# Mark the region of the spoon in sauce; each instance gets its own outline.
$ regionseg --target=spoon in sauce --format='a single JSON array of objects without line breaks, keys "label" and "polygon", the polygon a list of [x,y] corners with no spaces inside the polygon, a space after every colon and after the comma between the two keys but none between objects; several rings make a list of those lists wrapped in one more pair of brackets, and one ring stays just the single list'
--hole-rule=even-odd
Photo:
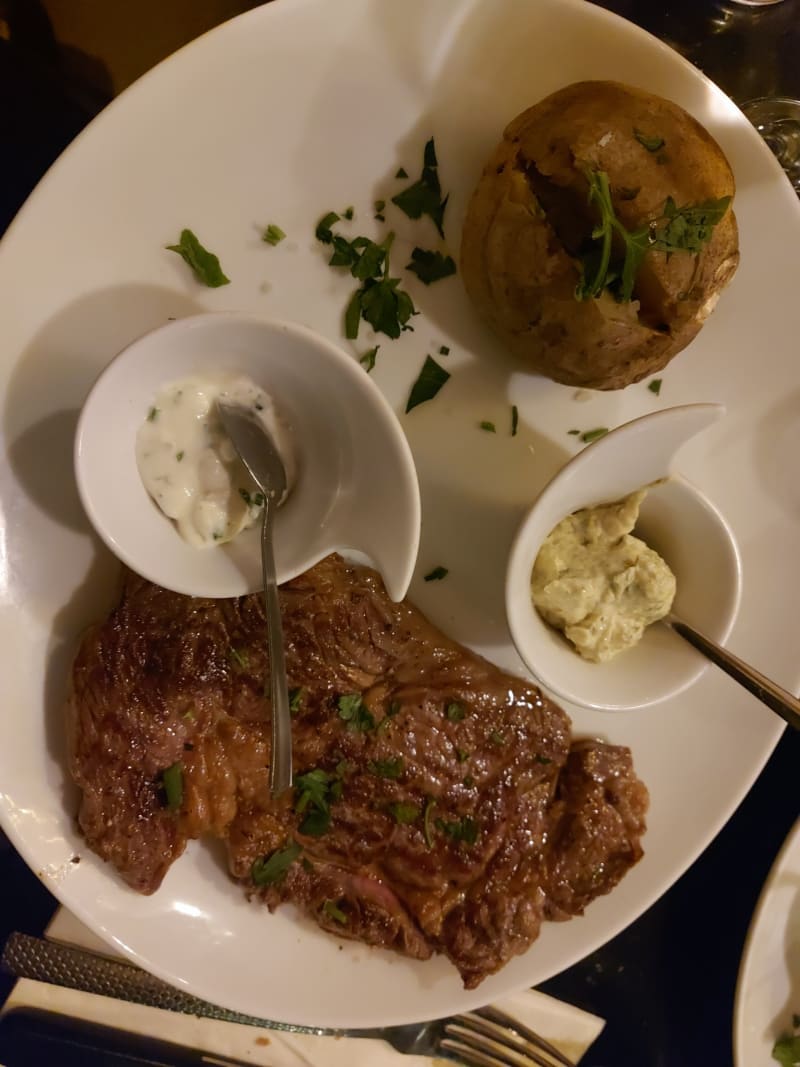
[{"label": "spoon in sauce", "polygon": [[270,766],[270,788],[272,795],[279,795],[292,785],[292,748],[291,721],[282,626],[273,545],[273,525],[275,513],[286,495],[287,485],[286,471],[279,452],[260,419],[247,408],[219,399],[216,404],[221,421],[240,458],[265,497],[261,530],[261,548],[265,613],[267,624],[272,720],[272,736]]}]

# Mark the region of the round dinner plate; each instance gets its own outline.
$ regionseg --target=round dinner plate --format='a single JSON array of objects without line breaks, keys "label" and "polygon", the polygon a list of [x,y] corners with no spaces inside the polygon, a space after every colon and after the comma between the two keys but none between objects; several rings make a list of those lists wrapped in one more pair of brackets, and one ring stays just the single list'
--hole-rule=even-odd
[{"label": "round dinner plate", "polygon": [[[768,711],[711,668],[681,697],[646,710],[611,714],[570,708],[575,730],[629,746],[652,797],[644,859],[613,892],[571,923],[546,925],[536,945],[469,993],[446,959],[417,962],[324,935],[287,908],[271,916],[229,880],[220,848],[195,842],[151,897],[137,896],[86,848],[75,827],[77,797],[65,769],[64,701],[72,658],[82,629],[114,601],[117,566],[91,534],[76,493],[70,458],[78,410],[97,372],[131,339],[169,319],[205,309],[238,308],[302,323],[343,345],[342,318],[353,280],[329,268],[313,230],[322,214],[354,205],[350,234],[397,232],[391,267],[398,274],[413,246],[438,247],[429,219],[412,222],[391,204],[399,166],[416,178],[427,138],[434,136],[447,205],[444,244],[455,256],[467,198],[505,123],[526,106],[566,83],[587,78],[621,79],[675,100],[699,118],[718,139],[736,171],[742,266],[699,338],[664,373],[660,397],[642,383],[612,394],[578,392],[531,375],[507,358],[470,308],[457,276],[426,287],[402,271],[420,314],[398,342],[362,331],[354,356],[380,342],[373,378],[399,413],[428,353],[452,374],[437,398],[401,417],[419,469],[424,526],[412,598],[447,633],[513,671],[525,672],[510,643],[503,608],[504,572],[514,529],[538,491],[581,445],[568,431],[611,427],[661,407],[706,400],[726,404],[728,416],[684,447],[676,467],[706,493],[732,526],[742,558],[742,604],[729,646],[790,688],[798,682],[795,605],[800,597],[800,481],[793,470],[800,447],[800,390],[796,353],[800,316],[796,287],[800,208],[778,166],[736,106],[677,54],[617,16],[579,0],[279,0],[225,24],[160,65],[110,105],[62,156],[25,205],[0,246],[0,293],[3,299],[0,624],[3,700],[0,721],[0,809],[3,827],[32,868],[67,907],[129,958],[185,990],[239,1011],[299,1024],[377,1026],[461,1011],[550,977],[615,935],[666,890],[711,840],[746,792],[779,737],[780,725]],[[231,284],[214,290],[200,286],[168,246],[185,226],[218,255]],[[261,242],[261,230],[273,222],[289,236],[275,248]],[[437,564],[450,571],[443,582],[421,580]],[[375,218],[375,200],[387,200],[385,225]],[[511,404],[519,408],[519,433],[511,436]]]},{"label": "round dinner plate", "polygon": [[774,1063],[771,1055],[774,1044],[782,1035],[792,1031],[792,1018],[800,1013],[800,819],[787,837],[767,877],[751,921],[740,966],[735,1002],[733,1039],[736,1067],[752,1067]]}]

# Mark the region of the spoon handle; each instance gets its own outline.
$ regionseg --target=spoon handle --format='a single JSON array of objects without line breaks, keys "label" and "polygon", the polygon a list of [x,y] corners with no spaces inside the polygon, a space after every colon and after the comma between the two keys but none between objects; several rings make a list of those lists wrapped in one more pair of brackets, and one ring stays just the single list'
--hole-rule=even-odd
[{"label": "spoon handle", "polygon": [[800,729],[800,700],[736,656],[684,622],[671,614],[664,621],[680,636],[698,650],[795,729]]},{"label": "spoon handle", "polygon": [[261,546],[264,581],[264,602],[267,625],[268,647],[270,666],[270,689],[272,716],[272,733],[270,764],[270,789],[273,796],[279,795],[292,785],[292,733],[282,625],[272,539],[272,526],[276,502],[271,495],[266,494],[261,533]]}]

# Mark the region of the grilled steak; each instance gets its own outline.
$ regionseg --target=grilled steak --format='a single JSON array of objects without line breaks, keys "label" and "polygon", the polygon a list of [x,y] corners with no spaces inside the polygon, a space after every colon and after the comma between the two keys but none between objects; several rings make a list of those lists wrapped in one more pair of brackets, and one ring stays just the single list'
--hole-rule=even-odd
[{"label": "grilled steak", "polygon": [[295,788],[275,801],[268,791],[269,711],[264,694],[266,632],[260,596],[215,600],[183,598],[127,573],[121,601],[108,619],[85,636],[74,666],[69,718],[72,774],[83,792],[79,821],[89,845],[137,891],[152,893],[189,838],[210,834],[226,839],[232,875],[273,909],[288,900],[306,910],[324,929],[421,958],[445,952],[471,988],[533,942],[544,918],[567,919],[614,886],[640,855],[648,793],[633,771],[628,750],[595,742],[572,742],[566,714],[535,689],[447,639],[408,603],[392,604],[375,574],[331,556],[281,589],[288,673],[292,688]]}]

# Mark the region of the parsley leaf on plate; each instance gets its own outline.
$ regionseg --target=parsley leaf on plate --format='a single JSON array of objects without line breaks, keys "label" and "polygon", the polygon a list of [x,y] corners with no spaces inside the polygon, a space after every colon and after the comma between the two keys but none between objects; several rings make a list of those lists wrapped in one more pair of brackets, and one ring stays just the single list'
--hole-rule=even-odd
[{"label": "parsley leaf on plate", "polygon": [[417,219],[427,214],[434,222],[440,235],[444,236],[443,225],[443,217],[449,197],[441,198],[441,189],[438,173],[438,164],[433,137],[425,144],[421,177],[415,182],[393,197],[391,201],[412,219]]},{"label": "parsley leaf on plate", "polygon": [[411,253],[411,262],[406,265],[406,269],[415,274],[424,284],[429,285],[456,273],[456,265],[452,257],[437,251],[425,250],[416,246]]},{"label": "parsley leaf on plate", "polygon": [[427,355],[419,375],[412,387],[405,410],[407,413],[417,406],[434,398],[450,377],[449,373],[433,360],[431,356]]},{"label": "parsley leaf on plate", "polygon": [[269,224],[264,231],[262,235],[262,241],[271,245],[275,246],[283,240],[287,236],[281,228],[274,224]]},{"label": "parsley leaf on plate", "polygon": [[665,146],[666,143],[664,139],[658,135],[653,135],[649,136],[638,129],[634,128],[633,132],[635,138],[648,152],[655,153]]},{"label": "parsley leaf on plate", "polygon": [[424,581],[428,582],[438,580],[442,580],[449,573],[448,569],[442,566],[436,566],[429,573],[424,576]]},{"label": "parsley leaf on plate", "polygon": [[182,806],[184,793],[183,780],[183,768],[182,763],[176,762],[162,772],[161,780],[165,795],[167,808],[172,811],[176,811]]},{"label": "parsley leaf on plate", "polygon": [[219,287],[229,283],[230,279],[226,277],[221,268],[218,257],[203,247],[194,233],[189,229],[182,229],[178,244],[165,246],[167,250],[173,251],[180,255],[193,271],[197,280],[209,287]]}]

